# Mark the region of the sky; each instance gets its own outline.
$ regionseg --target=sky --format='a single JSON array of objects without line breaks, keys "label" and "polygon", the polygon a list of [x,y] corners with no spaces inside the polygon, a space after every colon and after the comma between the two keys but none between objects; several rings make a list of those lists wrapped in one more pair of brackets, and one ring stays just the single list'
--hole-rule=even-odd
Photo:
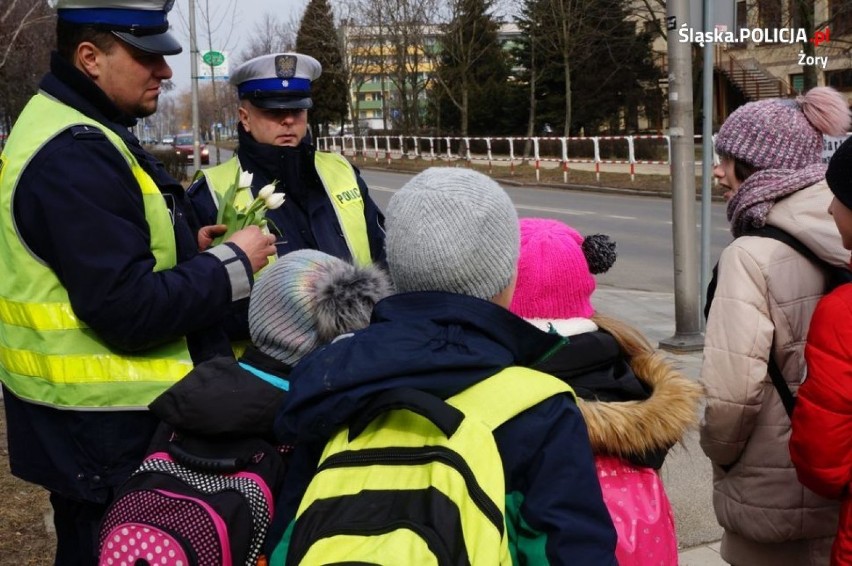
[{"label": "sky", "polygon": [[[203,21],[209,18],[214,51],[228,51],[233,60],[249,42],[256,25],[263,22],[267,14],[273,15],[281,23],[292,23],[293,29],[297,29],[308,0],[195,0],[197,37],[199,51],[203,53],[209,49],[208,33]],[[178,91],[188,91],[191,84],[188,13],[189,0],[177,0],[169,17],[173,33],[181,42],[185,50],[179,55],[167,57],[167,61],[174,71],[173,79]],[[511,13],[511,5],[515,4],[514,0],[496,0],[497,13]],[[332,10],[338,2],[346,2],[346,0],[331,0]]]},{"label": "sky", "polygon": [[[208,13],[214,50],[226,50],[235,58],[247,43],[256,25],[262,22],[267,14],[274,15],[279,21],[288,22],[292,19],[298,22],[308,0],[195,0],[197,40],[200,53],[206,52],[209,45],[204,13]],[[167,57],[167,61],[172,68],[174,75],[172,79],[179,91],[189,90],[191,81],[190,43],[189,39],[188,10],[189,0],[177,0],[169,16],[172,32],[185,48],[181,54]]]}]

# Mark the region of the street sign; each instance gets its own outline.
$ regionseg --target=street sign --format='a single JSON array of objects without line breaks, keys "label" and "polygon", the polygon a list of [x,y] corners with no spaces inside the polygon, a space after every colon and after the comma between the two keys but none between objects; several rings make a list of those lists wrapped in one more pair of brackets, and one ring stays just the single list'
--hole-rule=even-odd
[{"label": "street sign", "polygon": [[229,77],[229,55],[227,51],[222,51],[210,50],[203,53],[198,53],[198,78],[201,80],[227,80]]},{"label": "street sign", "polygon": [[215,67],[220,66],[225,63],[226,58],[224,53],[217,51],[209,51],[202,54],[202,61],[207,65]]}]

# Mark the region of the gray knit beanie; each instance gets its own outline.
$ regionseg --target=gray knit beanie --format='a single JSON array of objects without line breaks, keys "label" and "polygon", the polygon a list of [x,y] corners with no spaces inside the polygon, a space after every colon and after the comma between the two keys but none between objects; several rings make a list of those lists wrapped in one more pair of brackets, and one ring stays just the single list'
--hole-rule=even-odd
[{"label": "gray knit beanie", "polygon": [[260,351],[292,366],[317,347],[325,344],[342,334],[366,327],[369,322],[373,307],[378,301],[390,294],[390,282],[385,272],[374,266],[356,267],[340,259],[316,250],[305,249],[292,252],[281,257],[261,274],[252,291],[249,305],[248,322],[252,342]]},{"label": "gray knit beanie", "polygon": [[386,210],[386,240],[387,262],[397,292],[426,291],[444,291],[467,295],[489,300],[508,286],[516,271],[519,248],[519,229],[517,213],[506,192],[492,179],[475,171],[463,168],[430,168],[415,176],[392,197]]}]

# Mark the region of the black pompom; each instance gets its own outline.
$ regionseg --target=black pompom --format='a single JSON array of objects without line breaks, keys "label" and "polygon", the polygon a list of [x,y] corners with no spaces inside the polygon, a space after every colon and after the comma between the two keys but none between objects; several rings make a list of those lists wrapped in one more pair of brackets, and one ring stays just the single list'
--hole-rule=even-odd
[{"label": "black pompom", "polygon": [[594,234],[584,238],[582,245],[582,249],[592,274],[604,273],[610,269],[616,260],[616,243],[609,238],[609,236],[602,234]]}]

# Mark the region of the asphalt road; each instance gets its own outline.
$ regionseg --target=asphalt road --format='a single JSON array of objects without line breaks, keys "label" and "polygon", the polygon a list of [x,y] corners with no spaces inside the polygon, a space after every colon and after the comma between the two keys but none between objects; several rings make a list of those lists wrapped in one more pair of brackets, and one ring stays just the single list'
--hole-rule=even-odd
[{"label": "asphalt road", "polygon": [[[629,195],[607,194],[551,188],[504,186],[515,204],[521,217],[547,217],[565,222],[584,234],[603,233],[608,235],[617,243],[618,259],[610,272],[597,276],[598,284],[625,289],[668,292],[674,291],[674,279],[672,233],[672,208],[670,199]],[[362,174],[370,189],[371,195],[383,210],[391,196],[409,179],[411,175],[363,169]],[[731,240],[724,203],[711,204],[711,264],[715,264],[722,250]],[[700,219],[700,204],[696,203],[696,217]],[[698,227],[696,241],[700,239]]]}]

